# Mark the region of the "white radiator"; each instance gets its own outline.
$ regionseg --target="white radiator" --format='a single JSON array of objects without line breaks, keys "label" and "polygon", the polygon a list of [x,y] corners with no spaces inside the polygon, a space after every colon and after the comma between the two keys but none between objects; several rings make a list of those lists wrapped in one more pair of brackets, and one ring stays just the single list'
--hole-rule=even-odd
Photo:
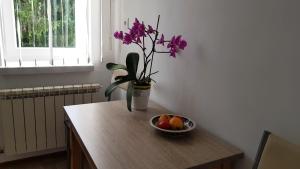
[{"label": "white radiator", "polygon": [[44,87],[0,90],[1,104],[1,110],[3,129],[4,153],[8,155],[20,154],[65,147],[66,143],[64,120],[64,114],[63,105],[70,105],[86,103],[98,102],[100,97],[98,92],[101,87],[99,84],[85,84],[83,85],[74,85],[60,86]]}]

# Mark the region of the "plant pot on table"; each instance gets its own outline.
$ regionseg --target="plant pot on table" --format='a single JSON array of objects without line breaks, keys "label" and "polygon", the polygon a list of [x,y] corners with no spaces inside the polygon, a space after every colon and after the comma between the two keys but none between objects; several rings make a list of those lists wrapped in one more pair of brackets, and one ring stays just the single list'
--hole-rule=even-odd
[{"label": "plant pot on table", "polygon": [[147,110],[149,98],[150,94],[151,86],[150,84],[146,84],[140,85],[138,84],[134,84],[133,87],[132,104],[132,108],[135,110]]}]

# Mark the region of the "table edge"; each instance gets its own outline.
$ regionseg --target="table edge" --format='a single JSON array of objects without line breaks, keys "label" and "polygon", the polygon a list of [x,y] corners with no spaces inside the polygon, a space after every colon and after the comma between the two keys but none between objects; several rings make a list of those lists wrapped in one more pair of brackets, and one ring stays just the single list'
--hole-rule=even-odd
[{"label": "table edge", "polygon": [[97,169],[97,167],[91,156],[89,152],[85,146],[77,131],[74,126],[70,119],[70,118],[67,113],[65,109],[64,110],[64,111],[68,121],[69,121],[70,127],[71,132],[75,135],[76,139],[79,143],[82,150],[82,151],[86,157],[88,161],[88,163],[92,166],[89,166],[93,168],[91,169]]}]

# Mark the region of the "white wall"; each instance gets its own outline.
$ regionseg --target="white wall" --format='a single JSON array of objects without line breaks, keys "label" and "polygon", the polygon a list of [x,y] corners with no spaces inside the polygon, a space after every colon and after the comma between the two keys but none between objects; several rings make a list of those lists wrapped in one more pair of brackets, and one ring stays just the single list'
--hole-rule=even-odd
[{"label": "white wall", "polygon": [[[164,0],[124,0],[124,9],[123,19],[136,17],[141,18],[146,22],[154,25],[157,15],[161,13],[161,23],[160,30],[168,35],[181,34],[188,40],[189,45],[187,49],[175,59],[163,54],[155,56],[155,68],[161,72],[155,78],[158,82],[151,94],[151,98],[177,113],[187,114],[196,120],[199,125],[236,146],[245,152],[245,158],[238,168],[249,169],[255,155],[263,130],[267,129],[296,143],[300,143],[300,103],[300,75],[300,51],[299,47],[300,41],[300,9],[299,11],[300,1],[294,0]],[[123,50],[123,55],[128,51],[126,46]]]}]

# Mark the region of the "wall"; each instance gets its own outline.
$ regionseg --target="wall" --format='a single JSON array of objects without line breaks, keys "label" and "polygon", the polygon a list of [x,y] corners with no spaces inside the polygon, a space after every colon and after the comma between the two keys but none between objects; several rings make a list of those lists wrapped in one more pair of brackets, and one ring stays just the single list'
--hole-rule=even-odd
[{"label": "wall", "polygon": [[[123,20],[136,17],[141,18],[147,23],[154,25],[158,14],[161,14],[160,31],[169,36],[173,34],[182,34],[187,40],[189,44],[188,48],[174,59],[164,54],[158,55],[156,57],[154,70],[160,70],[159,74],[154,78],[158,81],[151,93],[151,99],[155,100],[176,113],[186,114],[196,120],[199,126],[206,129],[241,149],[245,154],[244,160],[238,164],[237,168],[249,169],[254,158],[263,130],[267,129],[295,143],[300,143],[300,103],[300,80],[299,76],[300,68],[300,52],[299,48],[300,40],[300,23],[299,19],[300,13],[299,9],[300,1],[292,0],[228,0],[224,1],[216,0],[123,0]],[[122,56],[128,52],[129,48],[125,47],[122,51]]]}]

